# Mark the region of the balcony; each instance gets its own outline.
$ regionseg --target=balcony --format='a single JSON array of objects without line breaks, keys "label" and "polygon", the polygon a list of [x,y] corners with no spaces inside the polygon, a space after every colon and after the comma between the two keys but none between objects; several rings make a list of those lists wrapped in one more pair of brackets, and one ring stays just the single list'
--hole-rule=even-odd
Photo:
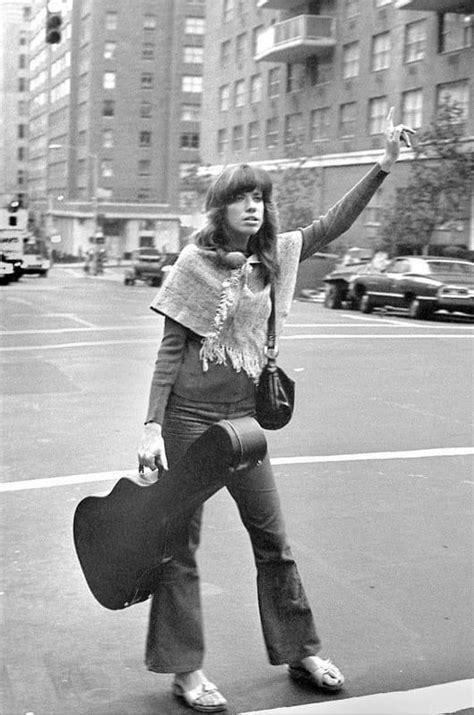
[{"label": "balcony", "polygon": [[294,6],[301,6],[301,0],[257,0],[257,8],[262,9],[290,10]]},{"label": "balcony", "polygon": [[310,56],[325,54],[336,45],[335,20],[334,16],[308,15],[300,15],[272,25],[262,32],[257,41],[255,60],[286,63],[303,62]]},{"label": "balcony", "polygon": [[428,11],[447,13],[463,13],[467,14],[472,13],[473,5],[471,0],[396,0],[396,8],[403,10]]}]

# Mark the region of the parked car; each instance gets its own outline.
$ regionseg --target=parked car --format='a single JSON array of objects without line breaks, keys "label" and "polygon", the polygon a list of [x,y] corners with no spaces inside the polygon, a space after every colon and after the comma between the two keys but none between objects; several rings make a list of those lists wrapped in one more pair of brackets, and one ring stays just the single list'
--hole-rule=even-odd
[{"label": "parked car", "polygon": [[134,285],[138,279],[154,286],[160,286],[167,272],[176,260],[178,255],[177,253],[162,253],[156,249],[152,248],[144,248],[133,251],[131,267],[126,269],[124,279],[125,285]]},{"label": "parked car", "polygon": [[14,280],[14,276],[15,272],[12,263],[0,260],[0,284],[6,284],[13,280]]},{"label": "parked car", "polygon": [[348,294],[351,301],[359,307],[362,312],[369,313],[376,307],[389,307],[399,309],[406,309],[412,318],[430,318],[437,310],[445,310],[451,312],[461,312],[474,315],[474,263],[463,260],[429,256],[402,256],[394,259],[380,272],[356,275],[351,279]]},{"label": "parked car", "polygon": [[21,270],[21,275],[32,275],[36,274],[40,276],[46,277],[50,268],[50,260],[40,253],[29,253],[25,252],[22,259]]},{"label": "parked car", "polygon": [[334,309],[342,308],[344,303],[348,302],[354,309],[358,305],[353,305],[349,291],[352,279],[356,276],[372,269],[371,264],[366,261],[362,262],[338,266],[324,278],[325,288],[324,304],[327,308]]}]

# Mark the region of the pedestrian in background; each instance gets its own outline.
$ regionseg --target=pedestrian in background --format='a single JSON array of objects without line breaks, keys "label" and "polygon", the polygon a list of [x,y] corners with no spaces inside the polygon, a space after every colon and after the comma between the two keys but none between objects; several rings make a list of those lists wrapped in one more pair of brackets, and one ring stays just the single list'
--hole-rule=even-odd
[{"label": "pedestrian in background", "polygon": [[[401,124],[393,126],[393,107],[386,120],[385,150],[381,158],[357,184],[324,215],[305,228],[278,235],[277,209],[272,199],[272,181],[267,171],[244,164],[225,169],[208,191],[205,203],[208,224],[194,236],[195,240],[183,250],[151,307],[165,317],[164,331],[152,379],[148,411],[139,452],[140,465],[153,469],[175,464],[191,444],[215,421],[255,415],[255,387],[265,362],[265,348],[270,307],[270,283],[275,285],[278,335],[290,310],[299,262],[319,251],[348,229],[385,179],[399,155],[401,139],[409,145],[408,135],[414,131]],[[268,454],[261,465],[228,480],[227,488],[237,504],[243,524],[249,533],[256,563],[258,599],[264,639],[271,665],[287,664],[290,678],[329,692],[343,688],[344,676],[330,660],[320,656],[320,641],[287,537]],[[160,673],[174,673],[173,693],[198,712],[218,712],[226,709],[226,700],[203,672],[204,643],[198,570],[195,557],[199,542],[203,507],[190,518],[187,542],[180,544],[171,561],[163,565],[162,578],[152,599],[146,649],[147,669]]]}]

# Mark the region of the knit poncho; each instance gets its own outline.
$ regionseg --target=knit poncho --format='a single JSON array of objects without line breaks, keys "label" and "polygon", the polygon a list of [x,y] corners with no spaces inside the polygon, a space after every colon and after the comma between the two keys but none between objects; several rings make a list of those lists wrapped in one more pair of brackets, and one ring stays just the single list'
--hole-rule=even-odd
[{"label": "knit poncho", "polygon": [[[259,260],[253,255],[240,268],[230,269],[222,265],[215,253],[191,244],[183,249],[151,305],[152,309],[172,319],[202,337],[200,354],[203,370],[207,371],[209,362],[226,364],[228,360],[236,371],[244,370],[256,382],[265,364],[265,351],[268,319],[271,311],[270,286],[265,286],[260,273],[255,267]],[[277,251],[280,273],[275,283],[276,321],[276,332],[278,337],[291,307],[302,244],[302,232],[296,231],[278,236]]]}]

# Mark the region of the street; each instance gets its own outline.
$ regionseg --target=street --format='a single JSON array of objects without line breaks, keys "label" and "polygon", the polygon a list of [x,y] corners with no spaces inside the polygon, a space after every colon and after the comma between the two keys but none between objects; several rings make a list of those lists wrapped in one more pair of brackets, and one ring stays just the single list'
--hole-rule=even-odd
[{"label": "street", "polygon": [[[200,561],[207,641],[205,671],[228,699],[231,713],[267,712],[312,715],[322,712],[466,712],[472,707],[473,633],[472,446],[474,321],[440,316],[430,321],[409,320],[405,315],[328,310],[319,303],[294,301],[280,349],[279,362],[296,381],[296,412],[287,429],[267,435],[290,538],[323,642],[323,649],[346,674],[346,688],[332,697],[289,682],[284,668],[267,664],[258,617],[254,570],[249,542],[229,494],[223,489],[206,504]],[[170,676],[147,673],[143,661],[148,604],[139,604],[118,613],[103,609],[89,593],[72,545],[72,517],[77,504],[85,495],[107,493],[120,475],[133,471],[163,320],[147,308],[157,289],[144,285],[124,286],[121,268],[107,268],[103,276],[88,276],[79,268],[55,266],[46,279],[31,277],[1,288],[2,465],[1,573],[4,715],[173,715],[189,711],[170,694]],[[410,691],[453,683],[447,708],[439,698],[430,709],[370,709],[357,699],[382,694]]]}]

